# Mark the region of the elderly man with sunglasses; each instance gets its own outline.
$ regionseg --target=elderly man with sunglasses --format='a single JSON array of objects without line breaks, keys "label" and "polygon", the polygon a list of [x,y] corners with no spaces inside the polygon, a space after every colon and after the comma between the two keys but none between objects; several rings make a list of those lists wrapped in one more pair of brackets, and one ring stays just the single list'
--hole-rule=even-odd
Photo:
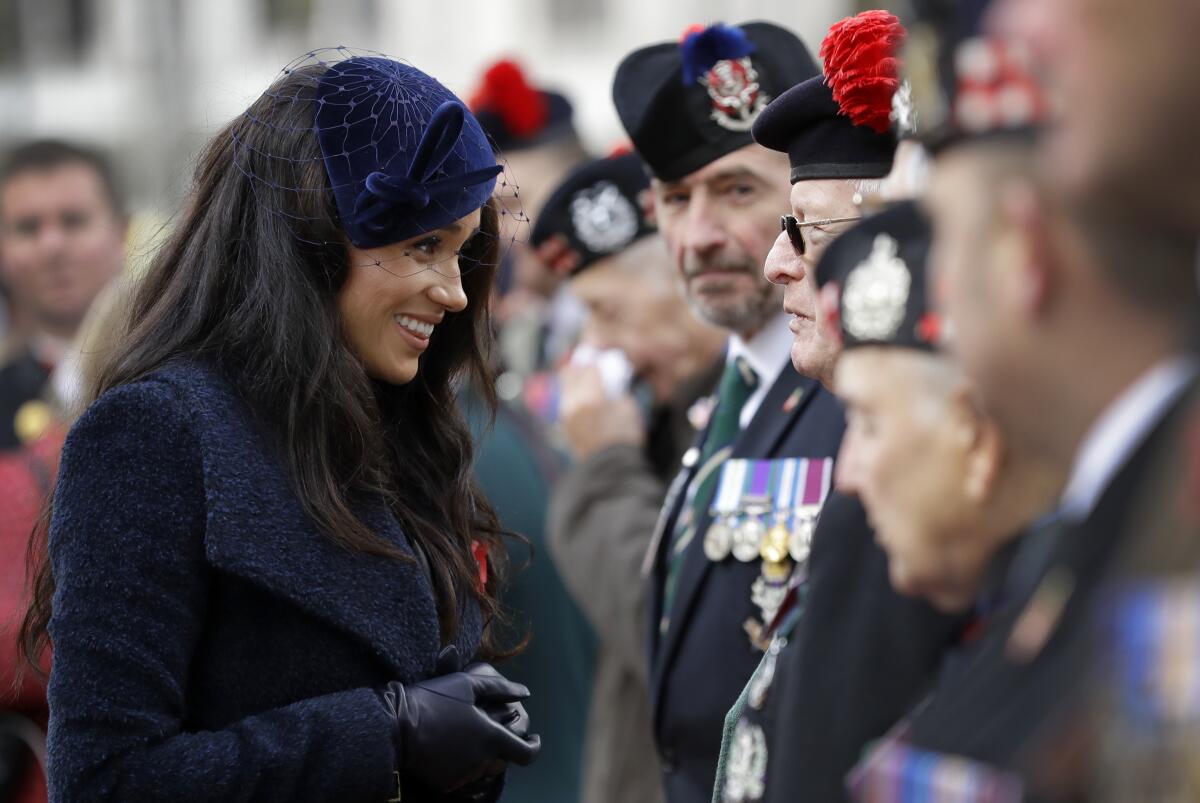
[{"label": "elderly man with sunglasses", "polygon": [[[943,653],[961,627],[957,618],[939,614],[926,603],[901,597],[889,585],[886,556],[877,545],[860,502],[833,491],[824,502],[811,537],[811,556],[791,580],[792,591],[765,635],[771,640],[763,661],[727,719],[723,774],[719,774],[714,799],[728,803],[751,801],[840,801],[847,796],[842,780],[868,742],[880,736],[908,709],[930,680]],[[835,23],[821,46],[825,72],[796,86],[769,104],[751,129],[758,144],[788,154],[790,167],[790,214],[781,217],[781,230],[764,263],[765,278],[784,288],[784,304],[793,338],[790,357],[797,373],[817,378],[830,390],[841,344],[831,329],[821,327],[815,269],[827,246],[864,216],[859,206],[892,170],[897,144],[890,122],[891,94],[886,88],[858,86],[855,75],[884,81],[891,65],[890,90],[896,90],[894,51],[906,34],[896,17],[884,11],[869,11]]]}]

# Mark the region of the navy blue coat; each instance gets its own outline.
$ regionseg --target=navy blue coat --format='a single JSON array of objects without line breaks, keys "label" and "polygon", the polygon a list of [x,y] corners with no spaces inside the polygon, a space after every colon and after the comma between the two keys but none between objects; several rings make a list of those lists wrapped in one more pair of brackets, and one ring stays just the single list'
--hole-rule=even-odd
[{"label": "navy blue coat", "polygon": [[[372,690],[391,680],[411,681],[431,676],[441,644],[433,593],[419,564],[354,553],[335,546],[304,514],[276,450],[228,385],[216,372],[195,364],[180,364],[104,394],[77,423],[64,446],[50,535],[50,552],[56,583],[50,631],[55,652],[50,680],[49,772],[51,800],[288,801],[384,801],[397,796],[397,780],[389,719]],[[382,500],[357,511],[377,533],[412,552]],[[465,603],[458,645],[463,656],[474,655],[482,632],[478,606]],[[405,784],[404,801],[419,800]]]},{"label": "navy blue coat", "polygon": [[[661,637],[658,632],[669,542],[686,495],[683,490],[699,467],[694,465],[684,471],[672,487],[659,528],[649,596],[650,687],[654,732],[659,749],[668,803],[708,803],[712,795],[724,720],[763,656],[751,644],[742,624],[758,612],[751,600],[751,586],[761,570],[759,561],[743,564],[732,558],[715,565],[703,553],[703,540],[712,516],[705,516],[685,553],[669,628]],[[795,457],[835,457],[844,431],[844,413],[839,401],[815,380],[799,376],[788,363],[768,392],[757,412],[733,443],[733,458],[772,459]],[[788,399],[800,392],[799,402],[793,405]],[[701,446],[707,431],[696,443]]]}]

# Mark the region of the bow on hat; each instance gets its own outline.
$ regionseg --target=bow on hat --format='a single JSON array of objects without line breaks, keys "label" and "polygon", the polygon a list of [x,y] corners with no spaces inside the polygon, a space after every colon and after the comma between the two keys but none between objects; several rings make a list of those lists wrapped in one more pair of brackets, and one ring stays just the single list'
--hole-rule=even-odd
[{"label": "bow on hat", "polygon": [[461,136],[465,121],[465,110],[461,103],[448,100],[439,106],[433,114],[419,143],[406,176],[391,176],[381,171],[374,171],[367,176],[363,189],[355,199],[353,216],[363,230],[372,235],[382,235],[394,229],[398,219],[426,209],[440,191],[457,186],[465,188],[485,182],[502,172],[503,167],[498,164],[461,174],[432,179],[452,153]]}]

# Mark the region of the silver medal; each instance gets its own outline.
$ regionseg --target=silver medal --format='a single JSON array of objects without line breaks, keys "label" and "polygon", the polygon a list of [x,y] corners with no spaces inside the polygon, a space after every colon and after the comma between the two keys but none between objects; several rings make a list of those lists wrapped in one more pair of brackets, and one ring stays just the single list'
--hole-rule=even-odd
[{"label": "silver medal", "polygon": [[804,563],[808,558],[811,552],[811,545],[813,533],[815,529],[815,518],[803,517],[791,532],[789,540],[789,553],[793,560],[798,564]]},{"label": "silver medal", "polygon": [[732,545],[731,549],[735,558],[742,562],[751,562],[759,557],[762,542],[766,532],[766,527],[758,517],[750,516],[733,531]]},{"label": "silver medal", "polygon": [[704,554],[711,562],[721,562],[729,556],[733,542],[733,530],[726,522],[718,520],[712,522],[706,532],[703,543]]}]

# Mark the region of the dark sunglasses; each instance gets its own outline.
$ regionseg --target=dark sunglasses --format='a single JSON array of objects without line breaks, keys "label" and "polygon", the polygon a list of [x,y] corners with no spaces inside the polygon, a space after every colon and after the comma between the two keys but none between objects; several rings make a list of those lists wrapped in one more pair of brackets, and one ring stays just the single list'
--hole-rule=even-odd
[{"label": "dark sunglasses", "polygon": [[781,231],[786,232],[793,248],[798,256],[802,256],[806,253],[807,247],[802,232],[802,228],[857,221],[861,219],[861,216],[818,220],[813,221],[799,222],[793,215],[784,215],[780,217]]}]

